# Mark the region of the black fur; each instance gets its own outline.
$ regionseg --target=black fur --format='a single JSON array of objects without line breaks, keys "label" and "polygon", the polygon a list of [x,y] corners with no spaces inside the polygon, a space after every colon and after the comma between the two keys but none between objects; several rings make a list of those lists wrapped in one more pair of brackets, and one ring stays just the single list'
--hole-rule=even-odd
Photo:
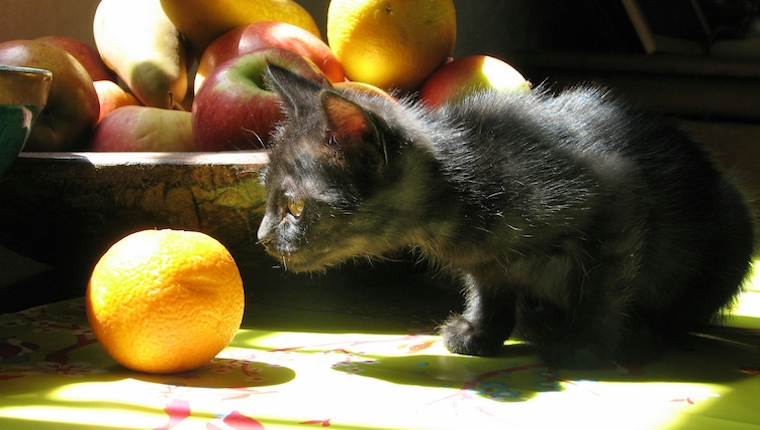
[{"label": "black fur", "polygon": [[261,244],[290,271],[319,271],[356,257],[378,257],[411,244],[444,270],[462,279],[466,301],[464,314],[452,316],[440,329],[448,349],[459,354],[496,355],[510,335],[538,344],[548,365],[593,368],[612,360],[636,364],[653,358],[684,334],[710,323],[738,292],[752,257],[753,218],[741,194],[693,142],[669,124],[613,99],[600,89],[580,88],[554,96],[535,90],[530,94],[479,93],[458,103],[434,110],[355,91],[326,88],[270,65],[268,84],[282,96],[287,119],[276,132],[265,177],[267,211],[258,233]]}]

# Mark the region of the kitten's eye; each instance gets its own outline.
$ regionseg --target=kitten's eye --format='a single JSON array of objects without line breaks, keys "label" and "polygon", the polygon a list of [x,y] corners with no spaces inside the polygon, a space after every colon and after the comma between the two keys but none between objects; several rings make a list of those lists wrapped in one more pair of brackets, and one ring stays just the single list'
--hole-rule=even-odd
[{"label": "kitten's eye", "polygon": [[290,213],[296,218],[300,217],[304,210],[305,206],[305,201],[298,199],[292,200],[288,203],[288,209]]}]

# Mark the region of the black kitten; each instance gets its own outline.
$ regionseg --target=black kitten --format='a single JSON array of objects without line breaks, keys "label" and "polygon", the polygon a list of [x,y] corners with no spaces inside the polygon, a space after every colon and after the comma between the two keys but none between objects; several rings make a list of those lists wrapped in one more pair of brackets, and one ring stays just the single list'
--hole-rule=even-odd
[{"label": "black kitten", "polygon": [[614,100],[600,89],[576,89],[554,96],[540,92],[513,95],[484,92],[434,111],[353,90],[326,88],[271,65],[268,72],[269,85],[282,96],[287,119],[277,130],[265,178],[267,210],[258,232],[259,241],[290,271],[318,271],[356,257],[376,257],[409,245],[463,281],[466,301],[464,314],[452,316],[440,329],[446,345],[452,352],[475,355],[495,355],[511,335],[539,344],[544,360],[551,366],[594,368],[612,360],[631,364],[650,359],[685,333],[710,323],[735,296],[748,270],[753,246],[753,223],[749,208],[735,186],[716,169],[696,145],[670,125]]}]

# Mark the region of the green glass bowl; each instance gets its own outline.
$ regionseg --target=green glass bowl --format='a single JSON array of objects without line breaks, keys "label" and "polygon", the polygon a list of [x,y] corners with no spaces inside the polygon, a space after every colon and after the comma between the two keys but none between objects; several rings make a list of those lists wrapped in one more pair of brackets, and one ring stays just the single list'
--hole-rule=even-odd
[{"label": "green glass bowl", "polygon": [[11,66],[0,64],[0,176],[13,161],[14,161],[26,142],[42,110],[47,102],[48,95],[53,76],[50,71],[42,69]]}]

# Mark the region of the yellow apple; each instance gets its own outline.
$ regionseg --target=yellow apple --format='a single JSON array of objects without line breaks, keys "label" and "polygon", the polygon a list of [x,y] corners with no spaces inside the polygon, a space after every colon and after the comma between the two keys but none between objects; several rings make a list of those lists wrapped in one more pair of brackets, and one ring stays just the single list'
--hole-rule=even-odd
[{"label": "yellow apple", "polygon": [[146,105],[164,108],[172,108],[181,104],[186,95],[188,87],[187,58],[187,47],[177,30],[164,13],[159,0],[101,0],[97,7],[93,21],[93,33],[96,46],[103,60],[127,85],[136,98]]}]

